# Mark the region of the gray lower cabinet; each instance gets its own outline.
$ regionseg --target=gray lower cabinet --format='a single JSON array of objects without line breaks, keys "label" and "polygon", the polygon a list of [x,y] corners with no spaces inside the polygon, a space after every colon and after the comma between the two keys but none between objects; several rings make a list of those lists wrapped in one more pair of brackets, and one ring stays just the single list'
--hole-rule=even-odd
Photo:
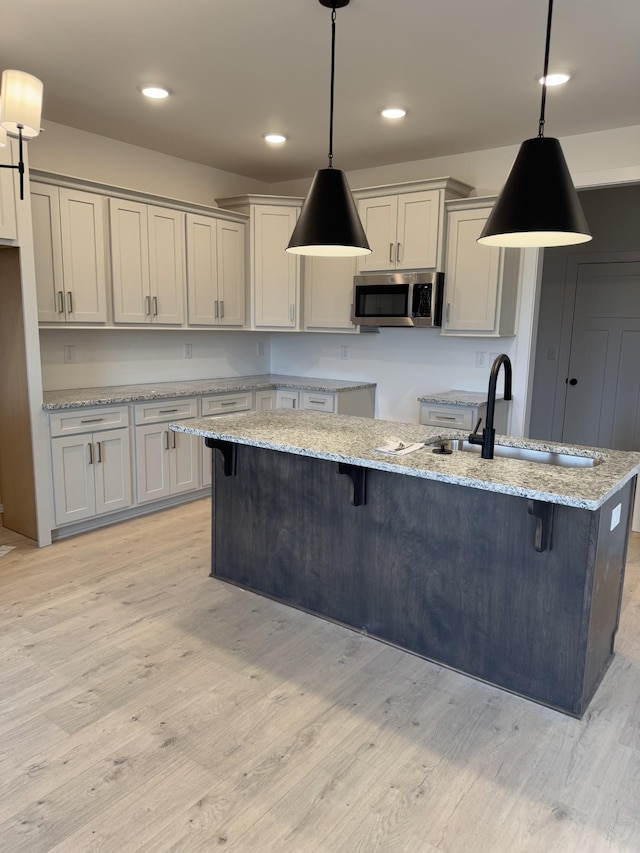
[{"label": "gray lower cabinet", "polygon": [[199,487],[199,440],[194,436],[172,432],[169,428],[169,422],[197,417],[198,411],[198,400],[194,399],[152,402],[135,405],[136,468],[137,502],[143,503],[194,490]]},{"label": "gray lower cabinet", "polygon": [[51,419],[54,502],[55,523],[59,526],[81,521],[130,507],[133,502],[131,466],[131,447],[127,406],[110,409],[57,413]]}]

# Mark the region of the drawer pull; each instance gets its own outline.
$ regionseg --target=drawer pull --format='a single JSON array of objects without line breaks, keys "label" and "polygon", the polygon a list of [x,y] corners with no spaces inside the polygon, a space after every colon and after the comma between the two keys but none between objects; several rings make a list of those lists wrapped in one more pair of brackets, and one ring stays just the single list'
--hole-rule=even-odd
[{"label": "drawer pull", "polygon": [[238,401],[232,401],[228,402],[221,402],[221,407],[234,406],[238,405]]},{"label": "drawer pull", "polygon": [[436,415],[435,414],[434,419],[440,420],[455,421],[456,417],[454,416]]},{"label": "drawer pull", "polygon": [[170,409],[165,409],[159,410],[159,414],[171,414],[179,412],[178,408],[172,408]]},{"label": "drawer pull", "polygon": [[313,399],[309,399],[309,403],[313,404],[322,405],[326,405],[327,401],[323,400]]},{"label": "drawer pull", "polygon": [[99,418],[85,419],[81,419],[80,423],[85,424],[96,423],[100,423],[104,421],[104,418],[100,417]]}]

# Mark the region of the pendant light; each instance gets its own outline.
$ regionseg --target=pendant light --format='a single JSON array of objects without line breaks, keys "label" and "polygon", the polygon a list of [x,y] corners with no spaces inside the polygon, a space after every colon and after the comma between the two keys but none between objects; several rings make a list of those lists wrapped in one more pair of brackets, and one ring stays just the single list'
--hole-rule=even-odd
[{"label": "pendant light", "polygon": [[322,5],[332,9],[330,122],[329,135],[329,168],[317,170],[286,250],[291,253],[303,255],[348,257],[369,254],[371,250],[366,237],[344,172],[333,169],[333,126],[335,59],[335,31],[336,9],[348,5],[349,0],[318,0]]},{"label": "pendant light", "polygon": [[[479,243],[491,246],[522,247],[545,247],[580,244],[592,239],[558,139],[544,137],[545,109],[547,84],[543,82],[538,136],[523,142],[507,180],[478,239]],[[553,0],[549,0],[543,78],[547,79]]]}]

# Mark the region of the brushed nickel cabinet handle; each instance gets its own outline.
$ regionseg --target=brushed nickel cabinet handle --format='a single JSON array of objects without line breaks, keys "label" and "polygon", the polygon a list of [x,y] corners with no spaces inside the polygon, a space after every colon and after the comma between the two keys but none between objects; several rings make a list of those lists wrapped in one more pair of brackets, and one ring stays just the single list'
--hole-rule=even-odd
[{"label": "brushed nickel cabinet handle", "polygon": [[150,296],[146,296],[145,299],[145,315],[149,317],[151,313]]},{"label": "brushed nickel cabinet handle", "polygon": [[159,414],[171,414],[176,413],[178,412],[178,408],[172,408],[168,409],[165,409],[159,410]]},{"label": "brushed nickel cabinet handle", "polygon": [[238,401],[230,401],[228,402],[221,402],[221,407],[231,406],[235,406],[238,405]]},{"label": "brushed nickel cabinet handle", "polygon": [[176,434],[173,430],[171,433],[171,443],[172,449],[176,449]]},{"label": "brushed nickel cabinet handle", "polygon": [[221,300],[220,303],[220,319],[224,319],[224,300]]},{"label": "brushed nickel cabinet handle", "polygon": [[153,296],[153,315],[156,316],[158,315],[158,300],[157,296]]},{"label": "brushed nickel cabinet handle", "polygon": [[92,465],[94,461],[93,458],[93,445],[90,441],[88,444],[89,450],[89,464]]},{"label": "brushed nickel cabinet handle", "polygon": [[389,256],[389,262],[390,264],[393,263],[393,243],[390,243]]},{"label": "brushed nickel cabinet handle", "polygon": [[58,291],[58,313],[63,314],[64,314],[64,295],[63,291]]},{"label": "brushed nickel cabinet handle", "polygon": [[69,314],[73,313],[73,296],[71,291],[67,291],[67,298],[68,312]]},{"label": "brushed nickel cabinet handle", "polygon": [[102,453],[101,442],[99,441],[97,442],[96,443],[97,455],[96,462],[98,463],[102,463]]},{"label": "brushed nickel cabinet handle", "polygon": [[399,242],[397,243],[396,258],[396,262],[400,264],[401,257],[400,259],[401,251],[401,243]]},{"label": "brushed nickel cabinet handle", "polygon": [[165,443],[165,450],[169,450],[169,433],[168,431],[164,431]]}]

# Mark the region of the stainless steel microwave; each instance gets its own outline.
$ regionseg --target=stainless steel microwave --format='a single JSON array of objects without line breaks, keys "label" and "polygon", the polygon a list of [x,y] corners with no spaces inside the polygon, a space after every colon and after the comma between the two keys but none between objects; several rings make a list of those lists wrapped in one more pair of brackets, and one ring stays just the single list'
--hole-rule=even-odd
[{"label": "stainless steel microwave", "polygon": [[444,273],[428,272],[410,272],[406,273],[374,274],[355,276],[352,312],[352,320],[354,324],[364,326],[377,326],[420,327],[441,326],[444,283]]}]

